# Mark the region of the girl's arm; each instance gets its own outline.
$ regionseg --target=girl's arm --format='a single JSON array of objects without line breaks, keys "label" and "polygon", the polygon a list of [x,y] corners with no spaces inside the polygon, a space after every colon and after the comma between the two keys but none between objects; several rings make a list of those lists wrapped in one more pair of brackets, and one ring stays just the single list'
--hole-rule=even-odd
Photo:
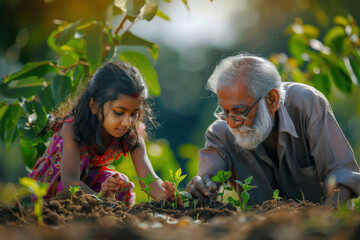
[{"label": "girl's arm", "polygon": [[78,143],[73,139],[75,138],[73,124],[65,122],[62,127],[60,133],[62,137],[63,141],[63,148],[61,161],[60,168],[60,174],[64,190],[68,189],[72,186],[80,186],[85,193],[92,194],[96,193],[84,183],[80,179],[81,170],[80,169],[80,149]]},{"label": "girl's arm", "polygon": [[[150,196],[156,200],[156,201],[160,201],[164,199],[165,197],[164,193],[164,189],[162,186],[162,180],[158,177],[154,171],[146,151],[145,143],[144,139],[140,136],[139,135],[138,145],[132,153],[131,151],[131,157],[137,173],[138,177],[140,177],[144,178],[151,173],[154,178],[158,178],[158,180],[154,181],[150,186],[154,188],[150,191]],[[146,186],[141,182],[143,181],[139,181],[141,186],[144,187]]]}]

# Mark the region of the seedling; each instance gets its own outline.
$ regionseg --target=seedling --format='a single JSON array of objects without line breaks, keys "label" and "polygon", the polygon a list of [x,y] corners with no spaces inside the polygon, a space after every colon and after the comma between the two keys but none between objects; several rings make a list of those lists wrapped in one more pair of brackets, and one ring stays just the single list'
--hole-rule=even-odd
[{"label": "seedling", "polygon": [[230,191],[234,190],[233,189],[232,187],[228,186],[226,186],[226,183],[231,176],[232,174],[232,172],[230,171],[224,172],[226,171],[220,170],[217,174],[217,175],[212,177],[211,180],[215,182],[219,182],[222,183],[223,188],[222,192],[217,194],[217,195],[221,196],[221,202],[223,202],[223,198],[224,196],[225,190]]},{"label": "seedling", "polygon": [[80,190],[81,187],[80,186],[76,186],[72,187],[70,185],[69,190],[71,194],[70,203],[71,204],[74,202],[72,201],[74,193]]},{"label": "seedling", "polygon": [[178,206],[177,201],[179,193],[178,190],[178,186],[181,181],[187,176],[186,174],[181,176],[181,168],[179,168],[174,174],[172,170],[169,171],[171,179],[174,184],[175,190],[175,208],[178,209]]},{"label": "seedling", "polygon": [[283,198],[279,196],[279,190],[277,189],[275,189],[273,193],[273,200],[274,198],[277,202],[277,200],[281,200]]},{"label": "seedling", "polygon": [[239,180],[234,180],[235,182],[241,186],[243,190],[240,195],[242,200],[242,202],[240,206],[241,210],[244,211],[248,210],[250,207],[247,206],[247,203],[250,198],[248,191],[254,188],[256,188],[256,186],[253,186],[249,185],[253,177],[251,176],[247,178],[246,178],[243,183]]},{"label": "seedling", "polygon": [[145,178],[139,177],[134,177],[137,179],[141,181],[145,184],[145,187],[140,190],[144,191],[148,196],[148,202],[150,205],[150,190],[154,188],[153,187],[149,187],[150,184],[157,180],[158,180],[158,178],[154,178],[152,174],[147,175]]},{"label": "seedling", "polygon": [[28,190],[36,196],[36,200],[34,204],[34,213],[37,217],[39,226],[44,226],[42,213],[43,203],[43,196],[45,196],[49,187],[48,183],[39,182],[33,179],[26,177],[22,177],[24,178],[19,178],[19,183],[21,184]]},{"label": "seedling", "polygon": [[186,191],[181,191],[183,192],[179,192],[180,195],[183,203],[186,208],[189,204],[189,200],[192,200],[193,199],[191,194],[190,193]]},{"label": "seedling", "polygon": [[234,197],[229,196],[228,199],[229,202],[235,207],[240,207],[242,203],[241,200],[237,199],[232,198]]}]

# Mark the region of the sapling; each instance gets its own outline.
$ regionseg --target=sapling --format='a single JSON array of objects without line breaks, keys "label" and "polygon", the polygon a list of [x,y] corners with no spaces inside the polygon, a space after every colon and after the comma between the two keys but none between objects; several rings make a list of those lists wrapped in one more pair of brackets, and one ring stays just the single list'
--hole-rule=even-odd
[{"label": "sapling", "polygon": [[247,205],[248,199],[249,201],[250,196],[248,192],[250,190],[254,188],[256,188],[256,186],[249,185],[253,177],[251,176],[247,178],[246,178],[243,183],[239,180],[234,180],[235,182],[241,186],[243,190],[240,195],[242,202],[240,206],[241,210],[244,211],[248,210],[249,208]]},{"label": "sapling", "polygon": [[277,200],[281,200],[283,198],[279,196],[279,190],[277,189],[275,189],[273,193],[273,199]]},{"label": "sapling", "polygon": [[38,222],[40,226],[44,225],[43,220],[42,212],[43,204],[43,196],[45,196],[49,187],[48,183],[39,182],[35,180],[28,177],[22,177],[24,178],[19,178],[19,183],[21,184],[28,190],[36,196],[36,200],[34,204],[34,214],[37,216]]},{"label": "sapling", "polygon": [[73,202],[72,199],[73,201],[73,196],[75,192],[79,191],[81,187],[79,186],[73,186],[75,187],[70,186],[69,189],[71,195],[70,200],[70,204],[74,203]]},{"label": "sapling", "polygon": [[181,176],[181,168],[179,168],[174,174],[172,170],[169,171],[171,179],[174,185],[175,189],[175,208],[178,209],[178,207],[177,200],[179,195],[178,188],[179,183],[187,176],[186,174]]},{"label": "sapling", "polygon": [[148,198],[148,202],[150,205],[150,190],[154,188],[153,187],[149,187],[150,184],[157,180],[158,180],[158,178],[154,178],[152,174],[147,175],[145,178],[139,177],[134,177],[137,179],[141,181],[145,184],[145,187],[140,189],[143,191],[147,194]]},{"label": "sapling", "polygon": [[215,182],[219,182],[222,183],[223,188],[222,192],[217,194],[217,195],[221,196],[221,202],[223,202],[223,198],[224,196],[225,190],[230,191],[234,190],[233,189],[232,187],[228,186],[226,186],[226,183],[231,176],[232,174],[232,172],[230,171],[224,172],[226,171],[220,170],[217,174],[217,175],[212,177],[211,180]]}]

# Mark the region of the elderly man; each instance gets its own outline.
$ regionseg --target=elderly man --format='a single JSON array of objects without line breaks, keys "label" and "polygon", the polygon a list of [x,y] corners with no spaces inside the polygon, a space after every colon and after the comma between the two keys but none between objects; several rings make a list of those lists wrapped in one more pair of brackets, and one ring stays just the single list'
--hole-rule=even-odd
[{"label": "elderly man", "polygon": [[[304,198],[312,202],[327,203],[337,206],[337,194],[340,194],[340,201],[343,202],[360,194],[360,177],[359,168],[355,160],[353,151],[338,125],[328,101],[323,94],[312,87],[299,83],[281,82],[281,78],[275,66],[266,59],[255,56],[241,54],[224,59],[217,67],[208,81],[208,88],[217,94],[218,106],[214,114],[218,119],[206,130],[206,143],[204,148],[200,151],[198,176],[194,177],[187,186],[187,190],[195,197],[209,196],[209,192],[216,192],[219,186],[211,180],[212,176],[216,175],[219,170],[232,171],[232,179],[243,180],[250,176],[254,176],[251,184],[258,187],[249,192],[250,198],[248,204],[252,205],[261,203],[272,198],[274,189],[279,189],[280,195],[286,199],[302,200]],[[331,196],[327,196],[327,187],[340,190]],[[241,192],[240,186],[236,185],[237,193]]]}]

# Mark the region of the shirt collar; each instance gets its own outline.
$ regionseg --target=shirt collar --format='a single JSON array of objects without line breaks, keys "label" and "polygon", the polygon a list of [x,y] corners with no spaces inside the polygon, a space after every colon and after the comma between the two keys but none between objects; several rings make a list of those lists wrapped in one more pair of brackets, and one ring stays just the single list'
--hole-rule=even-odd
[{"label": "shirt collar", "polygon": [[296,138],[300,138],[299,137],[297,133],[293,122],[289,115],[288,110],[287,112],[286,108],[283,103],[280,103],[278,110],[279,124],[279,132],[286,132],[290,134]]}]

